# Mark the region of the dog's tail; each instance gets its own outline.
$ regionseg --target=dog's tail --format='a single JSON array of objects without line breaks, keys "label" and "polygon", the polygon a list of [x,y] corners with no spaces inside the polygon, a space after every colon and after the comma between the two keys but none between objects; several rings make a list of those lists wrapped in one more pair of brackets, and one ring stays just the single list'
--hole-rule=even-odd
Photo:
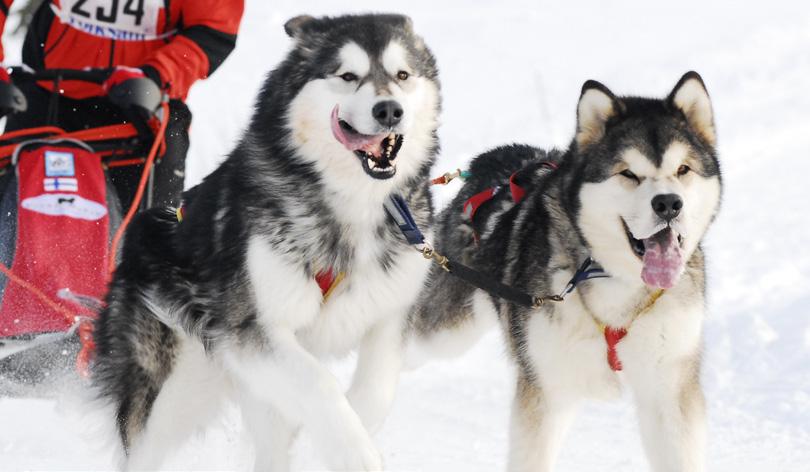
[{"label": "dog's tail", "polygon": [[115,422],[124,458],[134,440],[142,431],[147,421],[154,401],[173,366],[179,340],[174,322],[160,307],[160,286],[175,286],[179,269],[176,240],[177,220],[173,212],[159,207],[138,214],[128,229],[122,251],[122,259],[117,267],[106,298],[106,305],[94,323],[94,338],[97,348],[91,376],[93,388],[99,403],[107,405]]},{"label": "dog's tail", "polygon": [[410,369],[417,367],[434,358],[450,358],[459,356],[474,346],[479,339],[497,324],[497,315],[488,295],[480,290],[473,289],[460,280],[451,276],[440,269],[441,274],[431,274],[435,283],[437,277],[443,280],[428,287],[409,318],[408,329],[406,335],[406,346],[405,368]]},{"label": "dog's tail", "polygon": [[[530,189],[542,186],[543,181],[562,159],[562,153],[556,150],[548,151],[525,145],[512,145],[495,148],[473,159],[469,167],[469,176],[457,195],[437,218],[436,248],[438,252],[460,263],[481,271],[487,271],[497,266],[495,252],[486,249],[495,220],[508,211],[519,201],[510,191],[499,191],[513,184]],[[469,348],[498,321],[498,314],[490,296],[435,266],[429,274],[429,281],[410,317],[408,326],[406,366],[419,365],[427,358],[459,355]],[[477,196],[489,191],[484,201],[476,200]],[[472,212],[468,202],[477,201]]]}]

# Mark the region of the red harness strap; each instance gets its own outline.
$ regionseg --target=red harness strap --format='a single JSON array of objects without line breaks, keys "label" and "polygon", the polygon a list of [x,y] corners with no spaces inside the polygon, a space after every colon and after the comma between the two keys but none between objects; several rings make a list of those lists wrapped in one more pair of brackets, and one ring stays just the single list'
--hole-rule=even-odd
[{"label": "red harness strap", "polygon": [[[617,328],[606,326],[597,321],[597,323],[603,331],[607,346],[607,357],[609,365],[613,371],[621,371],[623,367],[616,350],[616,346],[626,335],[630,326]],[[664,293],[664,289],[659,289],[653,293],[645,305],[632,316],[631,323],[649,311]]]},{"label": "red harness strap", "polygon": [[[464,202],[462,212],[467,214],[471,221],[472,221],[477,210],[485,203],[492,199],[495,195],[499,193],[501,186],[497,186],[485,190],[474,195]],[[519,203],[524,197],[526,192],[524,188],[519,185],[515,182],[516,172],[510,176],[509,183],[512,199],[514,203]],[[478,242],[478,235],[474,234],[475,241]]]},{"label": "red harness strap", "polygon": [[511,191],[512,198],[515,203],[519,203],[525,197],[526,191],[523,187],[516,183],[515,179],[517,172],[511,175],[509,179],[510,193]]},{"label": "red harness strap", "polygon": [[607,357],[609,365],[613,371],[622,371],[622,364],[618,357],[616,346],[625,336],[628,331],[624,328],[619,328],[605,327],[604,331],[604,335],[607,345]]},{"label": "red harness strap", "polygon": [[332,267],[321,271],[315,275],[315,279],[321,290],[323,298],[323,302],[326,302],[329,297],[345,276],[345,273],[341,272],[336,273]]},{"label": "red harness strap", "polygon": [[321,290],[322,294],[324,298],[331,288],[337,276],[331,268],[330,269],[324,270],[316,274],[315,279]]},{"label": "red harness strap", "polygon": [[[463,212],[467,214],[471,220],[472,220],[478,209],[485,203],[490,200],[499,192],[501,187],[500,186],[487,189],[474,195],[464,202]],[[514,172],[509,179],[509,186],[512,199],[514,203],[518,203],[522,201],[526,194],[525,188],[518,184],[516,180],[518,172]]]},{"label": "red harness strap", "polygon": [[499,187],[492,187],[476,194],[471,197],[464,203],[462,211],[472,220],[475,214],[481,205],[493,198],[497,193]]}]

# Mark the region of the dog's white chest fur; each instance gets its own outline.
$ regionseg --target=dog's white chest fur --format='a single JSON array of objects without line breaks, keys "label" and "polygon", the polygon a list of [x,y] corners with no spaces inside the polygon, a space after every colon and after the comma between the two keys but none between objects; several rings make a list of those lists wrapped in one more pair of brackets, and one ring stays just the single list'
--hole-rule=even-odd
[{"label": "dog's white chest fur", "polygon": [[[366,331],[383,317],[396,316],[402,319],[423,285],[429,265],[416,251],[380,247],[379,243],[368,241],[367,245],[358,244],[358,253],[342,280],[338,282],[326,301],[315,279],[306,275],[300,264],[280,254],[259,238],[252,238],[248,251],[248,267],[260,316],[259,322],[267,331],[279,326],[292,329],[306,349],[318,356],[342,355],[353,349]],[[376,256],[382,251],[392,251],[393,263],[389,268],[382,267]]]},{"label": "dog's white chest fur", "polygon": [[319,355],[334,354],[340,355],[352,349],[366,330],[383,317],[400,316],[404,319],[404,315],[422,288],[429,264],[415,251],[400,252],[394,256],[394,265],[386,270],[375,260],[352,267],[347,274],[346,278],[337,285],[331,296],[321,305],[320,309],[310,325],[299,331],[299,337],[303,345],[312,352]]},{"label": "dog's white chest fur", "polygon": [[[528,352],[541,384],[549,394],[572,395],[588,398],[612,398],[620,395],[622,379],[630,380],[637,386],[661,381],[656,372],[657,368],[699,349],[702,320],[702,307],[700,301],[684,301],[687,290],[681,286],[674,287],[642,313],[633,313],[615,301],[628,296],[631,290],[622,288],[622,282],[610,279],[599,279],[588,282],[598,289],[590,291],[586,307],[579,292],[574,292],[556,306],[553,320],[539,313],[529,321],[529,334]],[[601,326],[593,319],[594,315],[614,327],[627,327],[628,333],[616,346],[617,355],[623,366],[621,373],[611,370],[607,355],[608,348]],[[566,273],[553,277],[562,281],[571,276]]]}]

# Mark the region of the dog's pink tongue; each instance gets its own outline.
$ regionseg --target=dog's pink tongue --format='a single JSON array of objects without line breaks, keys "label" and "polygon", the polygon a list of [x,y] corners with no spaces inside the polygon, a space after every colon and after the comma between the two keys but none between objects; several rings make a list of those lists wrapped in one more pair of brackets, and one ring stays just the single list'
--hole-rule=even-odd
[{"label": "dog's pink tongue", "polygon": [[649,238],[643,240],[645,251],[643,258],[642,280],[649,286],[659,288],[667,289],[674,286],[684,269],[684,263],[680,246],[677,241],[677,237],[671,229],[665,229]]},{"label": "dog's pink tongue", "polygon": [[377,135],[365,135],[358,133],[347,132],[340,125],[338,116],[339,106],[336,104],[331,113],[331,129],[335,138],[349,150],[354,151],[361,150],[378,157],[382,154],[380,144],[387,134]]}]

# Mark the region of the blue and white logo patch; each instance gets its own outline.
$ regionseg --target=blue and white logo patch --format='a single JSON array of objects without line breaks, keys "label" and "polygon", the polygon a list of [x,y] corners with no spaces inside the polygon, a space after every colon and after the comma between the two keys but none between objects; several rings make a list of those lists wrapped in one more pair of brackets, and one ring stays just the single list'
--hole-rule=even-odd
[{"label": "blue and white logo patch", "polygon": [[71,152],[53,151],[45,150],[45,171],[46,177],[70,177],[75,176],[74,156]]}]

